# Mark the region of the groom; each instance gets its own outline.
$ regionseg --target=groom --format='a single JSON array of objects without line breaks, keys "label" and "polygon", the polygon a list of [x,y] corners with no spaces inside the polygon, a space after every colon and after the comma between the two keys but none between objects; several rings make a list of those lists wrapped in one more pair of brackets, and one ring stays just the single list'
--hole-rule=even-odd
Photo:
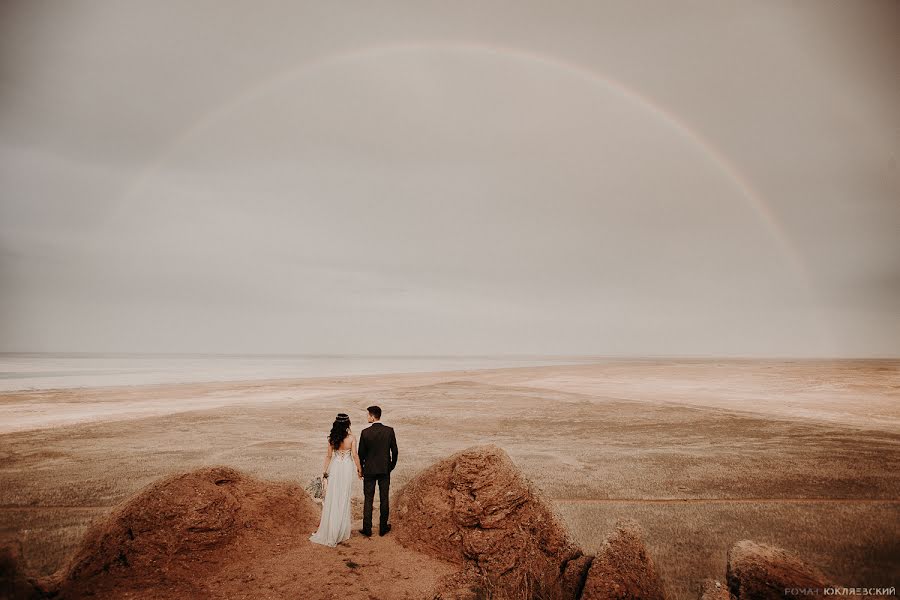
[{"label": "groom", "polygon": [[376,482],[379,488],[380,504],[380,520],[379,535],[383,536],[390,531],[389,516],[389,498],[390,472],[395,468],[398,458],[397,442],[393,428],[383,425],[380,421],[382,410],[377,406],[371,406],[367,409],[370,426],[361,432],[358,450],[358,454],[362,469],[364,484],[364,505],[362,534],[368,537],[372,536],[372,522],[373,504]]}]

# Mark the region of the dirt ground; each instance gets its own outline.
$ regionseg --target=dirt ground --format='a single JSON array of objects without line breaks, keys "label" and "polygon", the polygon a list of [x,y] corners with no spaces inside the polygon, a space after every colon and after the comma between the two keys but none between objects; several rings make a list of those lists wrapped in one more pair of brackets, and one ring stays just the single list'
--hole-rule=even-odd
[{"label": "dirt ground", "polygon": [[[350,413],[355,433],[365,426],[365,406],[378,403],[385,410],[384,422],[396,428],[401,458],[391,484],[396,489],[429,464],[472,445],[495,443],[551,498],[576,542],[594,552],[618,518],[632,517],[645,528],[648,546],[668,590],[674,598],[695,598],[702,578],[724,576],[726,551],[735,541],[747,538],[793,550],[847,586],[890,587],[900,567],[900,361],[689,361],[635,360],[586,365],[294,380],[139,386],[6,393],[0,396],[0,537],[16,545],[27,569],[46,575],[60,566],[92,520],[160,476],[208,465],[229,465],[265,479],[306,482],[321,469],[326,433],[336,412]],[[359,483],[355,508],[358,518],[362,491]]]}]

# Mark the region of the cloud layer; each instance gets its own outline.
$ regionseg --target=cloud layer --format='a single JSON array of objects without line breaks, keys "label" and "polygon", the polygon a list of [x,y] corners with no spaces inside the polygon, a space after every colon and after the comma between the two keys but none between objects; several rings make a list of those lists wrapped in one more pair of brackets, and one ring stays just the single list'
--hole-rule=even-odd
[{"label": "cloud layer", "polygon": [[96,1],[53,9],[21,1],[3,9],[0,115],[0,351],[97,351],[483,354],[487,353],[649,355],[883,356],[900,354],[900,197],[897,167],[900,91],[889,83],[898,66],[897,4],[800,4],[595,6],[457,5],[438,8],[291,6],[275,3],[245,9],[198,2],[176,13],[164,6]]}]

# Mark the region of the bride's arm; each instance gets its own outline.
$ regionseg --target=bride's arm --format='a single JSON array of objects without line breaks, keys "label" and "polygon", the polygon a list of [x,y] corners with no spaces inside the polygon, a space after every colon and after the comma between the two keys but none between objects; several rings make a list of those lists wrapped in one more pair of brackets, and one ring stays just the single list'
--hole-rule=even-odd
[{"label": "bride's arm", "polygon": [[358,477],[362,479],[362,470],[357,448],[356,440],[355,435],[352,440],[352,456],[356,466],[357,470]]},{"label": "bride's arm", "polygon": [[327,446],[327,451],[324,462],[323,471],[323,478],[327,478],[327,474],[328,470],[333,454],[333,449],[329,440]]}]

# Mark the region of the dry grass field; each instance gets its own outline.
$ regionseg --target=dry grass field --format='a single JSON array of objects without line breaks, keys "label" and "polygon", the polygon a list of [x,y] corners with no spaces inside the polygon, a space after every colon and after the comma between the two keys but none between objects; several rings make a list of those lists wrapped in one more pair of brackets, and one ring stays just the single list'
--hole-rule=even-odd
[{"label": "dry grass field", "polygon": [[[649,549],[673,598],[695,598],[700,579],[724,576],[726,551],[735,541],[748,538],[794,550],[847,586],[896,586],[900,558],[900,361],[616,361],[602,364],[420,374],[16,392],[0,395],[4,434],[0,435],[0,537],[18,545],[26,568],[45,574],[58,568],[92,519],[162,475],[206,465],[229,465],[267,479],[306,481],[320,470],[326,434],[335,412],[350,413],[356,433],[365,425],[365,406],[379,404],[399,437],[400,461],[391,485],[396,489],[427,465],[467,446],[492,442],[504,448],[521,469],[552,499],[575,539],[589,551],[595,550],[618,518],[633,517],[645,527]],[[54,406],[69,416],[64,424],[41,428],[40,415],[54,415]]]}]

